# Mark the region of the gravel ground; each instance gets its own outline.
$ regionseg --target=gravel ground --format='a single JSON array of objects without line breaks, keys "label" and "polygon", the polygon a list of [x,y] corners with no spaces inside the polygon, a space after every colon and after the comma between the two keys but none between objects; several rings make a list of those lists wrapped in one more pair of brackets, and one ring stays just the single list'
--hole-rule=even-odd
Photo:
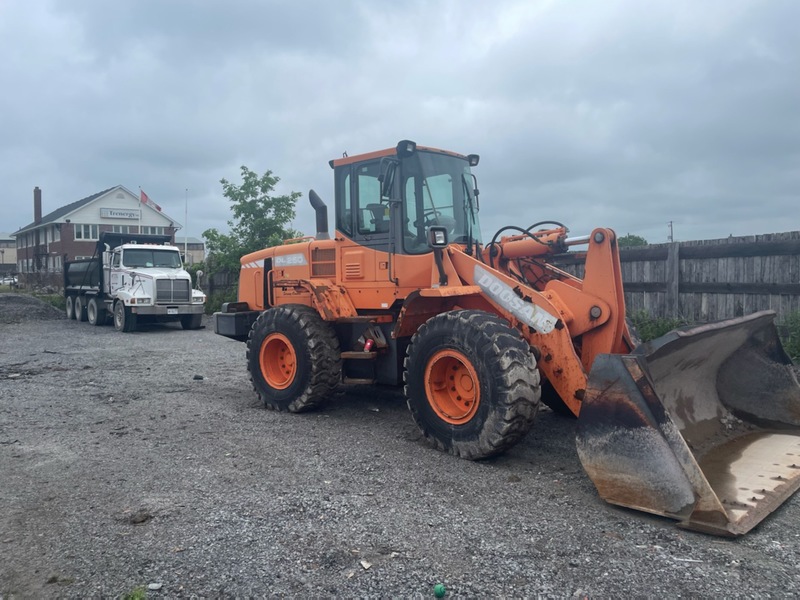
[{"label": "gravel ground", "polygon": [[543,409],[531,435],[503,457],[478,463],[456,459],[427,447],[409,417],[402,397],[392,389],[350,388],[338,394],[324,411],[291,416],[263,410],[250,386],[245,367],[243,344],[214,335],[211,327],[185,332],[176,325],[151,326],[132,335],[63,319],[45,320],[38,312],[36,320],[0,319],[0,598],[51,597],[119,597],[143,587],[149,597],[433,597],[433,585],[444,583],[448,597],[785,597],[800,594],[800,499],[793,497],[751,533],[735,541],[679,530],[671,521],[613,507],[600,500],[581,467],[573,443],[575,423]]}]

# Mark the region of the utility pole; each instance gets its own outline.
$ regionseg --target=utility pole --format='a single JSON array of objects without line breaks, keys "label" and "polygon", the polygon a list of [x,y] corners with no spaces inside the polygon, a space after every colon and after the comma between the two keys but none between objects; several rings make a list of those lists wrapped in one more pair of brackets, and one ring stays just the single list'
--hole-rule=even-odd
[{"label": "utility pole", "polygon": [[185,211],[184,234],[184,261],[187,265],[188,257],[188,219],[188,187],[185,190]]},{"label": "utility pole", "polygon": [[668,224],[668,231],[669,229],[668,238],[668,242],[672,242],[674,241],[673,236],[673,221],[669,221]]}]

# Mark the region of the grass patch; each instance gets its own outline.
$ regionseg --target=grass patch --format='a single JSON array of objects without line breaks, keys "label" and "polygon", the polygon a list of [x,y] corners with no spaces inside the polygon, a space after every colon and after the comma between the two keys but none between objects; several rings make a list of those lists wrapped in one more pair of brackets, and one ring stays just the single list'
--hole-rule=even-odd
[{"label": "grass patch", "polygon": [[631,321],[642,342],[646,342],[664,335],[673,329],[687,325],[688,323],[685,319],[677,318],[668,318],[652,317],[647,311],[642,310],[629,315]]},{"label": "grass patch", "polygon": [[796,311],[791,313],[787,316],[779,329],[781,335],[781,339],[784,349],[791,358],[796,363],[800,362],[800,311]]},{"label": "grass patch", "polygon": [[30,294],[30,295],[39,299],[46,303],[51,305],[60,310],[64,311],[66,307],[66,301],[65,297],[61,294],[35,294]]},{"label": "grass patch", "polygon": [[123,600],[144,600],[147,598],[147,594],[146,590],[144,586],[138,586],[126,594],[125,593],[122,597]]}]

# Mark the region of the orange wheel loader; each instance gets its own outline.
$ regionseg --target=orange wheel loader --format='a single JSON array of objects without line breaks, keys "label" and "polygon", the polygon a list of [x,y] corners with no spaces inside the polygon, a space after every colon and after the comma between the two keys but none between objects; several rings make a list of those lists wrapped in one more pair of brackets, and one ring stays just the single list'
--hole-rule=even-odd
[{"label": "orange wheel loader", "polygon": [[[533,424],[541,400],[557,412],[577,417],[577,446],[582,465],[607,502],[677,519],[682,526],[720,535],[740,535],[752,528],[800,487],[800,387],[779,340],[772,311],[677,331],[636,347],[627,326],[617,242],[613,230],[600,228],[583,237],[569,237],[567,227],[553,221],[503,227],[490,239],[482,239],[478,218],[481,199],[473,171],[480,157],[419,146],[405,139],[394,148],[331,160],[335,185],[335,235],[329,237],[327,207],[313,190],[308,194],[316,215],[316,234],[242,256],[237,302],[227,303],[215,316],[215,333],[247,343],[246,359],[253,386],[269,409],[302,413],[326,403],[340,384],[403,384],[411,415],[431,445],[460,457],[476,460],[503,452],[525,437]],[[556,267],[553,258],[575,246],[586,248],[585,276],[581,280]]]}]

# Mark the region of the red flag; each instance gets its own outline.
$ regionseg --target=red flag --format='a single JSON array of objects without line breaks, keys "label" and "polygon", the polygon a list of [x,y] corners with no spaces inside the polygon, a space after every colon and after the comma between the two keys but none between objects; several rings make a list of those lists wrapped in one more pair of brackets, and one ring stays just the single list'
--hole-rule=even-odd
[{"label": "red flag", "polygon": [[140,189],[140,203],[145,204],[150,207],[160,212],[162,211],[161,207],[150,199],[144,191]]}]

